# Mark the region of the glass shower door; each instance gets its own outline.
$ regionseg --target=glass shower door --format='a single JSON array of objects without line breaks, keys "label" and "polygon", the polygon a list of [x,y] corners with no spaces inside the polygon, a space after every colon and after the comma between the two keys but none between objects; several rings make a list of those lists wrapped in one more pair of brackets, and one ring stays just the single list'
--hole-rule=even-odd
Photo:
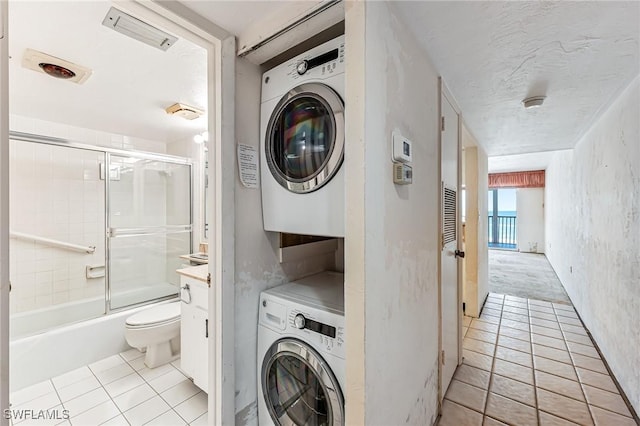
[{"label": "glass shower door", "polygon": [[191,164],[174,163],[152,159],[128,157],[111,154],[102,173],[108,169],[108,256],[109,298],[110,310],[177,295],[179,288],[179,277],[175,271],[181,266],[180,255],[191,253]]}]

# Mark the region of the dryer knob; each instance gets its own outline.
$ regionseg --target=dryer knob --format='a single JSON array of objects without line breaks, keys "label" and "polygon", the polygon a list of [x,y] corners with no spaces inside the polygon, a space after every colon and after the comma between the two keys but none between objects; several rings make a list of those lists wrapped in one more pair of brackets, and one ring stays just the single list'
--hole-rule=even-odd
[{"label": "dryer knob", "polygon": [[295,327],[299,329],[303,329],[305,325],[305,317],[301,314],[297,314],[294,319],[294,323]]},{"label": "dryer knob", "polygon": [[297,68],[296,68],[299,75],[303,75],[308,69],[308,63],[306,60],[302,60],[297,66]]}]

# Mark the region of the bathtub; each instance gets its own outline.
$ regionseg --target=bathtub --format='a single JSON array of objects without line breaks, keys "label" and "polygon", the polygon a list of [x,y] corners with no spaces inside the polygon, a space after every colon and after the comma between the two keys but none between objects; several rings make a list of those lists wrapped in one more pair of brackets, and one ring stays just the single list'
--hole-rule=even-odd
[{"label": "bathtub", "polygon": [[[168,300],[111,313],[87,320],[80,320],[104,309],[104,299],[100,298],[63,304],[44,309],[14,315],[11,319],[12,336],[21,336],[32,334],[34,330],[42,330],[42,325],[46,324],[49,330],[25,337],[18,337],[10,342],[10,383],[12,392],[78,368],[129,349],[124,336],[126,318],[133,314],[151,306],[180,300],[176,297]],[[71,321],[80,321],[69,325],[57,326]],[[52,318],[56,319],[52,325]]]}]

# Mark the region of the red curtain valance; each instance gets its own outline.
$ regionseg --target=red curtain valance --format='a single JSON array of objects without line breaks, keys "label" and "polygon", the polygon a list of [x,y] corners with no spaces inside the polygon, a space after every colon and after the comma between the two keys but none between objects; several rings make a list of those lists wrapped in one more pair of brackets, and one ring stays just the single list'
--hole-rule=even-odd
[{"label": "red curtain valance", "polygon": [[489,188],[537,188],[545,186],[545,170],[539,170],[537,171],[514,172],[508,173],[495,173],[489,174]]}]

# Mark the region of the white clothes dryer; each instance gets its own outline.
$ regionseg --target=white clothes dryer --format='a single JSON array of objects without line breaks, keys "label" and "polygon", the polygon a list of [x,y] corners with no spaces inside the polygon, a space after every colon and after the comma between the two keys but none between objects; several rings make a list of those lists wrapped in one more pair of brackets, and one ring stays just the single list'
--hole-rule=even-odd
[{"label": "white clothes dryer", "polygon": [[345,130],[344,107],[344,36],[340,36],[292,59],[264,73],[262,81],[260,162],[264,229],[268,231],[335,237],[344,237],[344,173],[342,165],[344,153]]},{"label": "white clothes dryer", "polygon": [[343,426],[345,419],[343,390],[345,385],[344,280],[342,272],[324,272],[265,291],[261,294],[259,310],[257,367],[258,399],[258,417],[260,426],[309,425]]}]

